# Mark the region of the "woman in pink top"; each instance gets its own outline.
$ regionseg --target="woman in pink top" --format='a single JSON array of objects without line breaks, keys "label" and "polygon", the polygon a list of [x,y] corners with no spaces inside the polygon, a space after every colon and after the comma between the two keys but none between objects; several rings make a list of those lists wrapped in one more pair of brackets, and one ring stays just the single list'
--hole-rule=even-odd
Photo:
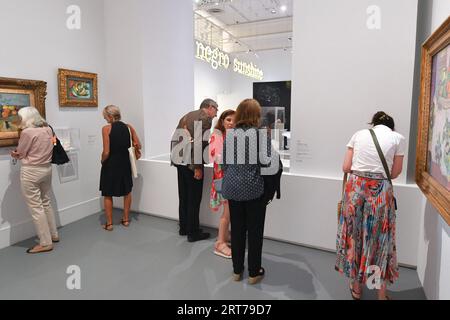
[{"label": "woman in pink top", "polygon": [[222,160],[223,142],[226,135],[226,130],[234,128],[234,110],[228,110],[223,112],[219,119],[214,132],[211,136],[209,148],[210,156],[210,162],[213,162],[213,179],[211,188],[210,205],[213,212],[218,212],[223,206],[223,212],[220,220],[218,237],[216,243],[215,242],[214,254],[231,260],[231,250],[227,243],[230,240],[229,237],[230,212],[227,200],[222,197],[220,186],[223,177]]},{"label": "woman in pink top", "polygon": [[52,169],[51,164],[53,148],[53,137],[52,130],[41,116],[36,108],[32,107],[27,107],[19,110],[19,116],[21,119],[21,133],[18,146],[16,150],[11,152],[11,156],[22,161],[20,176],[22,192],[31,214],[40,244],[26,251],[31,254],[46,252],[53,250],[53,243],[59,242],[59,238],[56,225],[54,212],[52,207],[50,198],[52,174]]}]

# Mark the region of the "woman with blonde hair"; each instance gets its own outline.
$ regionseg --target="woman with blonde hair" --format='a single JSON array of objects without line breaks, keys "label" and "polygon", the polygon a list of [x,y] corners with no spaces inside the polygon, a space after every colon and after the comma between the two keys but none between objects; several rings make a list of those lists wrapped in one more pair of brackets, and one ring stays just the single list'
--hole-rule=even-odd
[{"label": "woman with blonde hair", "polygon": [[229,240],[229,236],[230,214],[228,202],[223,196],[221,188],[223,177],[222,155],[224,139],[226,135],[226,131],[234,128],[234,120],[235,110],[227,110],[221,114],[214,131],[210,139],[209,151],[210,153],[210,162],[213,162],[213,179],[211,187],[210,205],[213,212],[218,212],[221,208],[223,211],[220,220],[218,235],[218,237],[214,247],[214,254],[224,258],[231,259],[231,250],[227,243]]},{"label": "woman with blonde hair", "polygon": [[109,232],[113,230],[112,212],[113,210],[113,197],[124,197],[124,213],[121,224],[127,228],[130,224],[130,220],[129,216],[132,198],[131,193],[133,185],[130,159],[129,158],[129,151],[131,140],[136,152],[137,159],[140,157],[140,153],[141,145],[135,130],[131,125],[122,122],[120,110],[117,106],[109,105],[103,109],[103,116],[108,124],[102,128],[103,146],[103,151],[101,157],[101,161],[102,165],[100,183],[100,190],[104,199],[104,204],[106,219],[106,224],[102,227]]},{"label": "woman with blonde hair", "polygon": [[52,130],[36,108],[32,107],[20,108],[18,114],[21,121],[20,127],[22,130],[17,149],[11,152],[11,156],[22,161],[20,176],[22,192],[31,214],[39,240],[39,245],[27,250],[27,253],[33,254],[51,251],[53,250],[53,243],[59,242],[59,238],[53,209],[50,196],[51,192],[52,170],[51,163],[53,151],[53,135]]}]

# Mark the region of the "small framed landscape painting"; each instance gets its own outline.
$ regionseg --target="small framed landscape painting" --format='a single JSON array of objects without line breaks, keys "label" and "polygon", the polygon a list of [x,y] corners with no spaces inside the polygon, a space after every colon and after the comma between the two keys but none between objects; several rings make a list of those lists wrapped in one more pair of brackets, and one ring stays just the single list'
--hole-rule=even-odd
[{"label": "small framed landscape painting", "polygon": [[19,137],[19,128],[20,120],[18,114],[19,110],[24,107],[33,106],[37,108],[42,116],[45,117],[46,82],[42,81],[20,79],[4,78],[0,77],[0,147],[7,147],[17,145]]}]

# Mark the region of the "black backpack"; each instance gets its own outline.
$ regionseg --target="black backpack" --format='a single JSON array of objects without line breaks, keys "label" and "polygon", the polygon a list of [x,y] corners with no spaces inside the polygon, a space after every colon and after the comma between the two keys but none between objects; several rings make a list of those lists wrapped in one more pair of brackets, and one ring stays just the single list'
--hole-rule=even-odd
[{"label": "black backpack", "polygon": [[281,159],[279,159],[279,169],[277,173],[273,175],[263,175],[264,183],[264,192],[263,199],[267,206],[269,204],[274,200],[275,194],[277,194],[276,198],[281,200],[281,179],[283,171],[283,165],[281,161]]}]

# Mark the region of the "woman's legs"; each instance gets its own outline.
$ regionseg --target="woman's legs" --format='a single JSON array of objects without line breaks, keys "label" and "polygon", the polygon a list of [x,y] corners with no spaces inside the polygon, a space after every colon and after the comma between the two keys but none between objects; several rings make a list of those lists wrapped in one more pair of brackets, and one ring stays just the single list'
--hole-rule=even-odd
[{"label": "woman's legs", "polygon": [[233,269],[235,274],[241,274],[244,270],[244,264],[246,244],[246,233],[247,231],[246,220],[245,203],[231,200],[229,200],[230,216],[231,225],[232,241],[232,253]]},{"label": "woman's legs", "polygon": [[227,244],[229,237],[230,214],[230,211],[228,203],[224,203],[226,204],[223,204],[223,211],[222,215],[220,219],[219,226],[218,238],[215,244],[215,250],[227,256],[231,256],[231,250],[228,246]]},{"label": "woman's legs", "polygon": [[57,229],[56,221],[54,211],[51,204],[51,192],[52,170],[51,166],[48,171],[47,178],[42,182],[41,187],[41,194],[43,206],[44,210],[46,214],[50,232],[51,233],[52,241],[59,241],[59,237]]},{"label": "woman's legs", "polygon": [[105,196],[104,199],[104,207],[106,219],[106,225],[104,226],[106,230],[112,230],[112,226],[113,222],[112,220],[113,204],[113,198],[108,196]]},{"label": "woman's legs", "polygon": [[248,242],[248,256],[249,272],[249,276],[253,278],[259,276],[261,272],[262,253],[263,241],[264,230],[266,211],[266,207],[260,198],[255,200],[249,201],[246,204],[247,218]]},{"label": "woman's legs", "polygon": [[130,192],[128,195],[124,196],[124,215],[122,221],[122,223],[126,226],[128,226],[130,222],[130,218],[129,217],[132,200],[132,195]]},{"label": "woman's legs", "polygon": [[45,248],[52,248],[52,242],[51,235],[47,218],[42,201],[40,184],[49,172],[44,168],[23,166],[21,169],[21,187],[23,195],[31,213],[37,234],[40,241],[40,245],[35,247],[30,253],[37,252]]}]

